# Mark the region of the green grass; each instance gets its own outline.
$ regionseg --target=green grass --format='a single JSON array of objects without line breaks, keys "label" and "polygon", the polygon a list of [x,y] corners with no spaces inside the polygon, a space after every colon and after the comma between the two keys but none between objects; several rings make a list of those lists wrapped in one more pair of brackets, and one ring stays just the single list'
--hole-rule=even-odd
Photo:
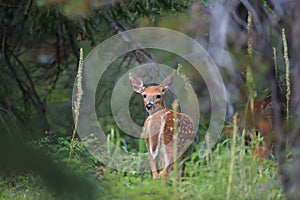
[{"label": "green grass", "polygon": [[20,175],[14,174],[16,175],[10,174],[9,176],[1,175],[0,180],[0,198],[1,200],[12,199],[45,199],[45,200],[50,199],[56,199],[57,197],[56,195],[48,191],[47,188],[40,178],[33,175],[29,173]]},{"label": "green grass", "polygon": [[[191,155],[191,159],[186,163],[185,180],[181,182],[177,182],[175,188],[173,182],[175,177],[175,172],[171,173],[170,180],[168,184],[161,180],[153,181],[150,173],[138,174],[134,174],[117,171],[102,165],[92,157],[85,148],[79,141],[75,141],[74,148],[74,154],[69,164],[69,168],[79,174],[83,174],[91,179],[98,189],[97,194],[99,199],[146,199],[225,199],[226,195],[231,157],[231,140],[227,139],[223,141],[220,141],[213,151],[209,154],[209,161],[204,158],[199,158],[197,152],[201,145],[197,145],[195,152]],[[232,183],[230,199],[273,199],[286,199],[281,188],[275,160],[264,160],[259,163],[253,156],[250,150],[245,147],[240,137],[238,137],[234,161],[234,171],[232,179]],[[48,189],[43,181],[32,173],[25,173],[21,175],[0,175],[0,199],[59,199],[59,197]],[[60,165],[67,167],[68,147],[70,143],[70,138],[59,138],[55,144],[49,144],[46,139],[36,143],[45,151]],[[263,166],[262,174],[259,173],[259,165]]]}]

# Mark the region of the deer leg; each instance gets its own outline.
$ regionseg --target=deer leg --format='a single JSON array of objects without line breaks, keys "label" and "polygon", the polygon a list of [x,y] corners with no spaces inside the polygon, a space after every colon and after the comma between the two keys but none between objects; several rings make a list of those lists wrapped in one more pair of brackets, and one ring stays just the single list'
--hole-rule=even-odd
[{"label": "deer leg", "polygon": [[163,159],[161,154],[159,157],[159,167],[158,171],[161,171],[163,168]]},{"label": "deer leg", "polygon": [[166,167],[159,173],[159,177],[162,178],[164,178],[167,184],[168,182],[169,175],[172,170],[173,166],[173,163],[171,163],[164,166]]},{"label": "deer leg", "polygon": [[165,147],[165,151],[163,155],[164,159],[164,165],[165,163],[163,170],[159,172],[159,177],[164,177],[166,178],[166,182],[168,182],[168,178],[171,170],[172,170],[173,166],[173,145],[168,145],[166,146]]},{"label": "deer leg", "polygon": [[154,160],[150,154],[149,152],[148,155],[149,160],[152,173],[153,179],[154,180],[158,179],[159,178],[158,174],[155,160]]},{"label": "deer leg", "polygon": [[185,162],[183,162],[181,167],[180,174],[180,180],[183,181],[184,177],[185,165],[186,167]]}]

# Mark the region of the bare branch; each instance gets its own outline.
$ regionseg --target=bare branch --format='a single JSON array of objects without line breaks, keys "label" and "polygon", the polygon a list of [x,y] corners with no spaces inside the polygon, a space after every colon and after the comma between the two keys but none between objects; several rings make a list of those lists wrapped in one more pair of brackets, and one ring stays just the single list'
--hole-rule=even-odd
[{"label": "bare branch", "polygon": [[[163,80],[164,78],[165,80],[166,76],[159,68],[156,64],[154,59],[153,58],[153,57],[149,52],[145,50],[142,45],[135,40],[130,34],[126,33],[126,37],[123,35],[121,35],[122,39],[127,42],[130,41],[132,46],[134,46],[138,47],[134,52],[137,62],[139,62],[141,64],[146,63],[150,63],[151,65]],[[103,13],[103,15],[109,24],[111,24],[114,29],[116,33],[118,33],[126,31],[125,27],[115,20],[112,19],[107,13]],[[170,89],[172,98],[176,100],[176,96],[174,91],[171,87]],[[178,110],[180,111],[180,106]]]}]

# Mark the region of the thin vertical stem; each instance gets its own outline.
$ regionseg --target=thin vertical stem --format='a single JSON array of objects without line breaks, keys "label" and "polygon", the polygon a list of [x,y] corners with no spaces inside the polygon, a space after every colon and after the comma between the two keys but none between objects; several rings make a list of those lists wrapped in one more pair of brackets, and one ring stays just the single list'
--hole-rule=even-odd
[{"label": "thin vertical stem", "polygon": [[[177,161],[178,143],[178,129],[177,116],[178,104],[177,100],[174,100],[172,104],[172,107],[175,112],[174,113],[174,126],[173,143],[173,159],[174,160],[170,161],[174,163],[173,167],[175,172],[178,172],[177,171]],[[173,186],[174,190],[173,195],[173,199],[178,199],[177,188],[178,180],[178,176],[175,175],[173,181]],[[178,173],[174,173],[176,174]]]},{"label": "thin vertical stem", "polygon": [[74,103],[74,109],[75,123],[72,136],[70,147],[69,155],[67,163],[68,166],[71,159],[73,153],[74,139],[77,131],[79,115],[80,106],[83,93],[82,85],[82,81],[83,63],[83,50],[81,47],[80,51],[80,55],[78,69],[76,87],[77,85],[77,97]]},{"label": "thin vertical stem", "polygon": [[230,195],[232,183],[234,168],[235,161],[236,143],[237,125],[237,113],[235,113],[235,115],[233,117],[233,132],[232,137],[231,154],[231,159],[229,171],[229,174],[227,187],[226,200],[228,200],[230,199]]},{"label": "thin vertical stem", "polygon": [[[254,122],[254,85],[252,68],[253,46],[252,26],[252,16],[250,12],[248,12],[247,26],[248,32],[248,46],[247,51],[248,61],[246,69],[246,82],[248,94],[248,98],[246,110],[246,116],[250,118],[247,119],[247,122],[251,121],[248,123],[246,128],[250,128],[252,133],[254,132],[253,124]],[[247,113],[249,112],[248,110],[250,107],[250,115]],[[250,127],[249,126],[250,123]]]},{"label": "thin vertical stem", "polygon": [[285,29],[282,29],[282,37],[284,52],[285,67],[286,71],[285,75],[286,85],[286,119],[288,123],[289,121],[289,109],[291,93],[290,82],[290,70],[288,54],[288,50],[287,41],[285,33]]}]

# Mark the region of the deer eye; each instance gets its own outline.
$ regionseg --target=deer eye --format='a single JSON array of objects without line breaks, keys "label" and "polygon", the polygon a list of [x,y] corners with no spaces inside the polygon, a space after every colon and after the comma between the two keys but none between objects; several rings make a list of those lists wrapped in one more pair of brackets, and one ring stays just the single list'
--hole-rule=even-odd
[{"label": "deer eye", "polygon": [[147,95],[145,94],[143,94],[143,98],[146,98]]},{"label": "deer eye", "polygon": [[161,95],[158,94],[156,97],[157,98],[161,98]]}]

